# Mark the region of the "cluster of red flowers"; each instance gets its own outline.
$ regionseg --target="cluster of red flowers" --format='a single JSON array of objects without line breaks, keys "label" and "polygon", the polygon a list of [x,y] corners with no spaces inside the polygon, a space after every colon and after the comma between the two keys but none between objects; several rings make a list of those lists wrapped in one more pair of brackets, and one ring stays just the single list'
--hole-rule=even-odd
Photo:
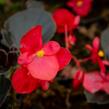
[{"label": "cluster of red flowers", "polygon": [[73,78],[74,78],[73,84],[74,88],[78,88],[78,86],[82,83],[84,88],[89,92],[91,93],[95,93],[101,91],[103,91],[107,93],[108,95],[109,93],[109,75],[106,71],[106,70],[105,66],[108,65],[109,65],[109,62],[107,60],[103,60],[99,57],[103,57],[104,56],[104,52],[100,50],[99,49],[100,44],[100,40],[97,36],[93,41],[93,42],[92,46],[87,44],[86,47],[90,52],[91,54],[89,58],[88,59],[92,61],[94,64],[97,63],[98,63],[100,70],[101,71],[97,71],[89,72],[88,73],[82,70],[80,70],[77,72],[75,74]]},{"label": "cluster of red flowers", "polygon": [[[100,40],[97,36],[93,41],[93,42],[92,46],[88,44],[86,44],[86,49],[90,50],[91,56],[87,59],[90,60],[95,64],[97,62],[100,68],[100,72],[98,71],[96,71],[88,73],[84,71],[80,68],[79,69],[75,74],[73,77],[73,85],[75,89],[82,83],[84,88],[91,93],[95,93],[101,90],[107,92],[105,93],[109,93],[109,88],[108,83],[109,85],[109,78],[107,73],[106,75],[105,64],[109,63],[105,61],[100,59],[100,57],[104,56],[104,55],[103,51],[99,51],[100,41]],[[65,38],[66,46],[67,48],[71,48],[74,43],[76,42],[76,38],[74,34],[73,33],[74,29],[77,28],[81,17],[87,16],[91,9],[92,5],[92,0],[69,0],[67,3],[68,6],[74,10],[77,15],[78,16],[73,15],[73,13],[72,13],[66,9],[62,8],[60,8],[54,11],[53,16],[54,19],[56,23],[57,27],[57,33],[64,33],[65,31]]]},{"label": "cluster of red flowers", "polygon": [[73,30],[77,28],[78,24],[79,24],[80,18],[79,16],[75,16],[70,12],[66,9],[62,8],[60,8],[56,9],[53,13],[53,17],[56,23],[57,29],[57,33],[65,33],[65,40],[66,46],[67,48],[71,48],[72,45],[75,44],[76,40],[76,38],[73,33]]},{"label": "cluster of red flowers", "polygon": [[[66,48],[61,47],[56,41],[50,41],[44,44],[42,44],[42,34],[41,36],[42,31],[42,27],[41,25],[37,25],[37,26],[33,28],[22,37],[20,44],[20,54],[18,58],[18,64],[20,65],[15,72],[12,77],[12,83],[13,87],[17,93],[30,93],[35,90],[39,87],[42,87],[42,89],[47,90],[50,82],[51,81],[55,78],[58,72],[59,71],[63,69],[70,61],[72,57],[71,53],[68,49],[72,47],[72,45],[76,43],[76,36],[75,36],[73,31],[78,27],[80,21],[80,17],[82,17],[86,16],[90,12],[92,5],[92,0],[68,0],[67,5],[73,9],[76,13],[78,15],[75,15],[66,9],[64,8],[59,8],[54,11],[52,15],[57,27],[57,34],[61,34],[65,33],[65,40]],[[87,43],[85,47],[88,51],[89,50],[91,55],[85,60],[89,60],[93,62],[94,64],[97,63],[100,68],[100,71],[96,71],[88,73],[86,72],[80,67],[73,77],[73,85],[76,90],[81,83],[85,89],[91,93],[95,93],[101,90],[107,93],[109,93],[109,74],[107,74],[106,70],[105,65],[109,65],[109,64],[106,60],[102,60],[100,57],[104,56],[104,55],[103,51],[99,51],[100,41],[100,40],[97,36],[93,41],[93,42],[92,46],[88,44]]]},{"label": "cluster of red flowers", "polygon": [[91,9],[92,5],[92,0],[69,0],[67,3],[68,6],[74,10],[77,15],[75,15],[71,12],[64,8],[60,8],[56,9],[53,13],[53,17],[56,23],[57,29],[57,33],[65,33],[65,37],[66,47],[69,48],[76,43],[76,38],[74,34],[73,33],[74,29],[76,29],[77,28],[80,21],[80,17],[84,17],[88,15]]}]

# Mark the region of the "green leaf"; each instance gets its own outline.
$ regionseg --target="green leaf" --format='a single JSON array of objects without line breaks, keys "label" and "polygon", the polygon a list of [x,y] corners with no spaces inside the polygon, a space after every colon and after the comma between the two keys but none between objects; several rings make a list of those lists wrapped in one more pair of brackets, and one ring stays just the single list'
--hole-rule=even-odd
[{"label": "green leaf", "polygon": [[109,58],[109,27],[103,31],[101,35],[101,45],[104,51],[105,52],[107,57]]},{"label": "green leaf", "polygon": [[13,45],[17,47],[19,47],[19,43],[21,38],[28,30],[34,26],[38,25],[42,25],[43,29],[42,33],[43,41],[46,42],[51,39],[54,35],[56,31],[56,26],[53,19],[51,14],[48,12],[44,10],[44,8],[38,6],[34,4],[34,5],[29,6],[28,9],[25,10],[17,13],[12,16],[6,21],[4,26],[5,30],[4,39],[2,42],[8,46],[12,46]]},{"label": "green leaf", "polygon": [[88,103],[92,103],[101,104],[108,104],[109,102],[109,95],[105,93],[100,93],[100,92],[93,94],[90,93],[86,91],[84,91],[85,96]]},{"label": "green leaf", "polygon": [[10,81],[2,75],[0,75],[0,108],[1,106],[5,101],[7,97],[8,93],[10,89]]},{"label": "green leaf", "polygon": [[0,0],[0,4],[3,5],[5,4],[5,0]]}]

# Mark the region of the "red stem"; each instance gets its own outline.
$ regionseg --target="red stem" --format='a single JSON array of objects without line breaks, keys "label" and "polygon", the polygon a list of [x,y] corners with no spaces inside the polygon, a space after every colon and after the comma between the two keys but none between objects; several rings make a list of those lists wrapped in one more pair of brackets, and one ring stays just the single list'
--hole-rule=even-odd
[{"label": "red stem", "polygon": [[65,31],[65,47],[68,48],[67,45],[67,41],[68,33],[68,29],[67,25],[64,25]]},{"label": "red stem", "polygon": [[77,66],[78,67],[80,68],[81,66],[79,61],[76,57],[72,55],[72,59],[73,59]]}]

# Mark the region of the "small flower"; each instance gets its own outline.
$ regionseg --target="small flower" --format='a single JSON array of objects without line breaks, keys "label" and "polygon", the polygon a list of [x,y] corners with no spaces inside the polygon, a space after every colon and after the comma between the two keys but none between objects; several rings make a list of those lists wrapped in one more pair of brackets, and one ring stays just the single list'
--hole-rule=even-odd
[{"label": "small flower", "polygon": [[76,41],[76,37],[73,35],[68,35],[70,36],[66,37],[66,47],[70,49],[74,44],[75,46]]},{"label": "small flower", "polygon": [[78,26],[80,20],[79,16],[75,16],[70,12],[66,9],[62,8],[58,8],[60,9],[56,9],[53,13],[53,17],[57,27],[57,32],[60,33],[64,33],[65,31],[65,26],[67,26],[67,31],[70,32]]},{"label": "small flower", "polygon": [[97,36],[93,41],[92,46],[90,45],[86,45],[86,48],[91,52],[91,56],[90,57],[93,63],[98,63],[99,66],[101,70],[99,73],[99,71],[95,71],[87,73],[84,74],[84,78],[83,83],[84,88],[91,93],[95,93],[99,91],[103,91],[107,93],[108,95],[109,93],[109,74],[105,72],[107,71],[106,70],[105,65],[109,65],[109,62],[107,60],[103,60],[99,57],[104,57],[104,52],[101,50],[99,50],[100,42],[100,40]]},{"label": "small flower", "polygon": [[104,79],[100,74],[100,72],[95,71],[93,72],[87,73],[84,75],[84,79],[83,84],[84,88],[91,93],[95,93],[99,91],[103,91],[107,93],[108,95],[109,93],[109,74],[106,75]]},{"label": "small flower", "polygon": [[79,15],[85,17],[83,16],[87,16],[91,9],[92,5],[92,0],[71,0],[69,1],[68,1],[67,5],[72,8],[73,8],[74,11]]},{"label": "small flower", "polygon": [[91,56],[90,57],[93,63],[98,63],[99,67],[101,68],[101,72],[104,73],[105,73],[105,69],[104,64],[100,57],[104,57],[104,52],[101,50],[99,50],[100,42],[100,40],[97,36],[93,41],[93,42],[92,46],[88,44],[87,43],[86,48],[91,52]]}]

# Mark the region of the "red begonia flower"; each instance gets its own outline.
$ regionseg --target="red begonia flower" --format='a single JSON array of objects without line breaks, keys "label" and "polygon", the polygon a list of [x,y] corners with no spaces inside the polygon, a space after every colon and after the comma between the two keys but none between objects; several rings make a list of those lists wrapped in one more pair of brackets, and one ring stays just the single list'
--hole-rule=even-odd
[{"label": "red begonia flower", "polygon": [[53,41],[49,41],[48,43],[42,45],[42,37],[41,32],[42,26],[39,25],[33,28],[22,38],[20,43],[21,47],[20,46],[21,53],[18,59],[18,63],[21,65],[22,65],[28,69],[30,74],[35,78],[42,80],[52,80],[56,76],[57,72],[63,68],[69,63],[71,59],[71,55],[69,51],[67,49],[60,47],[60,46],[57,42]]},{"label": "red begonia flower", "polygon": [[31,75],[25,67],[21,67],[19,68],[15,71],[15,72],[12,77],[12,85],[16,92],[19,93],[23,94],[30,93],[35,90],[40,86],[43,87],[41,88],[45,90],[44,86],[45,87],[46,87],[47,90],[47,85],[45,85],[49,83],[46,81],[42,81],[32,77]]},{"label": "red begonia flower", "polygon": [[99,72],[90,72],[92,73],[87,73],[84,75],[84,79],[83,84],[84,88],[91,93],[95,93],[99,91],[103,91],[107,93],[108,95],[109,93],[109,74],[106,75],[105,78],[102,78],[102,77]]},{"label": "red begonia flower", "polygon": [[98,63],[102,73],[104,75],[103,73],[105,73],[105,67],[103,62],[100,57],[104,56],[103,51],[99,51],[100,41],[100,40],[97,36],[93,41],[92,46],[87,44],[86,47],[91,53],[91,58],[93,63],[97,63],[96,62]]},{"label": "red begonia flower", "polygon": [[76,72],[73,77],[73,86],[76,91],[80,85],[81,84],[82,84],[84,77],[84,72],[80,70]]},{"label": "red begonia flower", "polygon": [[59,67],[60,70],[64,68],[66,65],[67,64],[69,63],[72,56],[71,55],[68,49],[66,49],[62,47],[61,48],[57,54],[56,55],[57,60],[58,58],[58,62],[59,64],[60,62]]},{"label": "red begonia flower", "polygon": [[92,0],[70,0],[67,4],[69,7],[73,8],[73,9],[78,15],[83,16],[87,16],[91,9],[92,5]]},{"label": "red begonia flower", "polygon": [[42,40],[41,36],[42,28],[41,26],[38,26],[34,27],[22,37],[20,44],[21,44],[20,47],[21,54],[22,53],[29,51],[29,54],[31,54],[41,49],[42,47]]},{"label": "red begonia flower", "polygon": [[67,26],[67,30],[68,32],[73,30],[74,29],[78,26],[80,20],[79,16],[76,16],[76,17],[70,12],[66,9],[62,8],[58,8],[60,9],[56,9],[53,13],[53,17],[55,21],[57,28],[57,32],[60,33],[64,33],[65,31],[65,26]]}]

